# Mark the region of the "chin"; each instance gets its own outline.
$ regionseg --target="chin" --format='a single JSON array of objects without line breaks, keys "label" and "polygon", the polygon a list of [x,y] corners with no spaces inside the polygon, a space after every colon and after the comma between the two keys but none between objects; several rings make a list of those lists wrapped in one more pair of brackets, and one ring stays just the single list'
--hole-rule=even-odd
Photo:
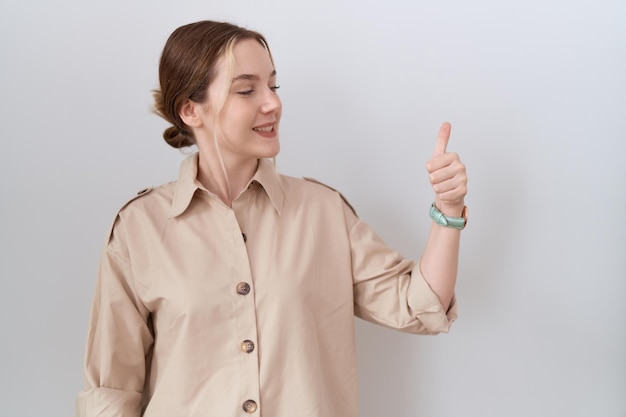
[{"label": "chin", "polygon": [[276,146],[272,146],[271,148],[264,149],[263,151],[259,153],[259,157],[262,158],[273,158],[277,156],[280,151],[280,146],[277,142]]}]

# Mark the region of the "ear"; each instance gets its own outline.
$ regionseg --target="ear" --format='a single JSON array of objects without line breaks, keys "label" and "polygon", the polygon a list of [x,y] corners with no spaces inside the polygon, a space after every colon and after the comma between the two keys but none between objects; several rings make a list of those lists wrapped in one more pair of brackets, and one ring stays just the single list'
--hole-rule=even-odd
[{"label": "ear", "polygon": [[200,104],[193,101],[188,98],[185,103],[181,107],[179,111],[179,115],[184,123],[189,126],[193,128],[197,128],[202,126],[202,122]]}]

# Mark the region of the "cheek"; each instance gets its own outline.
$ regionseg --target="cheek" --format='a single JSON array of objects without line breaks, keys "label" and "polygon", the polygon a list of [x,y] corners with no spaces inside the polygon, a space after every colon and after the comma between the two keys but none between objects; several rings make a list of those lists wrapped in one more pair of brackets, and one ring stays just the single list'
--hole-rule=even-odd
[{"label": "cheek", "polygon": [[248,127],[253,119],[253,114],[242,106],[229,105],[227,108],[226,105],[221,113],[220,121],[223,129],[230,132],[247,130]]}]

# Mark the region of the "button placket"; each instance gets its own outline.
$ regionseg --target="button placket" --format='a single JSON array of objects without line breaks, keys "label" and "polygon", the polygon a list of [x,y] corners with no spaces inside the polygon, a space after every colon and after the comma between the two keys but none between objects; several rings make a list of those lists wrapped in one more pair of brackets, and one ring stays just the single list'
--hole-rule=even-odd
[{"label": "button placket", "polygon": [[256,291],[248,253],[248,237],[244,230],[248,231],[246,225],[246,220],[249,214],[247,200],[249,193],[245,193],[233,203],[233,214],[237,222],[231,230],[234,256],[232,274],[236,300],[237,328],[236,332],[239,343],[239,350],[232,353],[239,356],[240,371],[239,404],[245,414],[256,415],[260,414],[260,406],[258,402],[260,395],[260,383],[259,368],[258,347],[255,343],[258,331],[256,319]]}]

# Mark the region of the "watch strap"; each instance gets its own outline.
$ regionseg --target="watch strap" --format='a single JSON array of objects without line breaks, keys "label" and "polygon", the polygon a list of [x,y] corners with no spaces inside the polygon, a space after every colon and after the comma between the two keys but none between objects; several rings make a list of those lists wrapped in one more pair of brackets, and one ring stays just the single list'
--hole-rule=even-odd
[{"label": "watch strap", "polygon": [[437,209],[435,203],[432,203],[429,212],[430,216],[433,220],[437,224],[444,227],[448,227],[460,230],[464,229],[467,223],[467,207],[464,207],[463,210],[462,217],[455,217],[447,216]]}]

